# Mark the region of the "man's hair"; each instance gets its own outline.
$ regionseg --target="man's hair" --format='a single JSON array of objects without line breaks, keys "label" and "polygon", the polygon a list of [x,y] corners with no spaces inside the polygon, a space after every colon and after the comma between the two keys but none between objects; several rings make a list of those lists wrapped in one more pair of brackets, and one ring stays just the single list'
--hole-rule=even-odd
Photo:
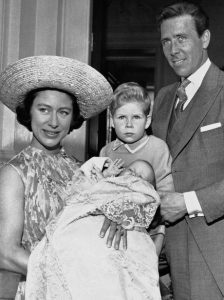
[{"label": "man's hair", "polygon": [[23,102],[18,105],[16,109],[17,121],[24,126],[30,131],[32,131],[31,124],[31,108],[33,104],[34,100],[39,92],[46,90],[54,90],[65,93],[71,98],[73,107],[73,116],[69,131],[70,133],[73,129],[77,129],[80,128],[84,120],[80,113],[79,107],[76,100],[75,96],[66,91],[54,88],[43,87],[45,88],[40,88],[32,90],[27,94]]},{"label": "man's hair", "polygon": [[193,19],[195,23],[195,28],[200,38],[206,29],[209,29],[209,18],[207,14],[205,12],[200,5],[191,2],[187,2],[183,1],[181,2],[177,2],[173,4],[162,9],[162,10],[157,19],[157,21],[159,26],[159,28],[163,21],[164,21],[168,19],[185,15],[190,15]]},{"label": "man's hair", "polygon": [[135,82],[128,82],[120,85],[116,88],[112,96],[112,101],[110,105],[110,111],[112,116],[113,116],[116,110],[125,104],[130,103],[138,103],[143,105],[144,109],[144,113],[147,115],[149,114],[151,105],[151,99],[149,93],[146,89]]}]

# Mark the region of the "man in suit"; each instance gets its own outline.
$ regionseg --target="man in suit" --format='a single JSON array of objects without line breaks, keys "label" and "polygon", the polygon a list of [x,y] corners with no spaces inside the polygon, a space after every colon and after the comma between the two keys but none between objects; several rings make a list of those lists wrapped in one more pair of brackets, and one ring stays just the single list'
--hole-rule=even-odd
[{"label": "man in suit", "polygon": [[153,134],[165,140],[169,146],[173,160],[172,167],[175,189],[176,193],[165,193],[161,194],[162,201],[161,206],[161,213],[166,223],[166,242],[165,249],[171,272],[171,276],[175,300],[219,300],[224,299],[224,73],[213,64],[208,57],[207,49],[210,41],[210,35],[208,18],[204,11],[197,5],[185,2],[179,2],[164,9],[159,17],[159,22],[161,34],[161,41],[164,54],[170,66],[180,78],[182,82],[188,80],[182,91],[185,95],[184,100],[177,90],[180,83],[175,83],[165,87],[160,90],[155,100],[152,124]]}]

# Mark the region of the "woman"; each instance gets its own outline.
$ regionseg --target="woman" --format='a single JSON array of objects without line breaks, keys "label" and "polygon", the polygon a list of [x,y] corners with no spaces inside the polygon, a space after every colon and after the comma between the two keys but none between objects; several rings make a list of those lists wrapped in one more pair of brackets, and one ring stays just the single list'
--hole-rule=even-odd
[{"label": "woman", "polygon": [[[13,111],[17,113],[17,118],[19,122],[33,132],[33,137],[30,145],[9,161],[0,171],[0,269],[6,270],[21,274],[26,275],[29,256],[32,250],[45,234],[45,227],[63,208],[64,202],[57,191],[59,187],[63,188],[72,177],[79,164],[76,160],[68,156],[61,145],[63,138],[72,130],[80,127],[84,119],[88,119],[105,109],[109,104],[110,95],[112,91],[111,87],[105,78],[90,66],[73,59],[54,56],[35,56],[22,59],[7,67],[0,75],[0,100]],[[23,285],[20,284],[16,297],[24,297]]]}]

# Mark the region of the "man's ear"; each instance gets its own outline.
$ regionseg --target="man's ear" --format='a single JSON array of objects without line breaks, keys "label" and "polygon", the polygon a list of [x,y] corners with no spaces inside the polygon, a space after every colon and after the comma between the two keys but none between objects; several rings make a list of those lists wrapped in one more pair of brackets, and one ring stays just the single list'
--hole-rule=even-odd
[{"label": "man's ear", "polygon": [[145,129],[148,129],[151,123],[151,117],[152,119],[151,115],[147,115],[147,120],[145,125]]},{"label": "man's ear", "polygon": [[203,33],[201,37],[201,38],[203,45],[203,49],[207,49],[207,48],[209,45],[210,41],[210,37],[211,35],[209,30],[207,28]]}]

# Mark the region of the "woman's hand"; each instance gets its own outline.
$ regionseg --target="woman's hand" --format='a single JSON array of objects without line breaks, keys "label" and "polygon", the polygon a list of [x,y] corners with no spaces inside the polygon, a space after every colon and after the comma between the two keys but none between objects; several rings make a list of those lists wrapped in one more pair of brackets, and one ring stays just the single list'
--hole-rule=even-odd
[{"label": "woman's hand", "polygon": [[117,250],[119,250],[121,240],[122,238],[123,245],[123,249],[126,250],[127,248],[127,230],[126,230],[121,226],[105,217],[103,225],[100,232],[100,237],[103,238],[104,238],[108,230],[109,230],[109,232],[106,243],[108,247],[111,247],[114,241],[114,248]]}]

